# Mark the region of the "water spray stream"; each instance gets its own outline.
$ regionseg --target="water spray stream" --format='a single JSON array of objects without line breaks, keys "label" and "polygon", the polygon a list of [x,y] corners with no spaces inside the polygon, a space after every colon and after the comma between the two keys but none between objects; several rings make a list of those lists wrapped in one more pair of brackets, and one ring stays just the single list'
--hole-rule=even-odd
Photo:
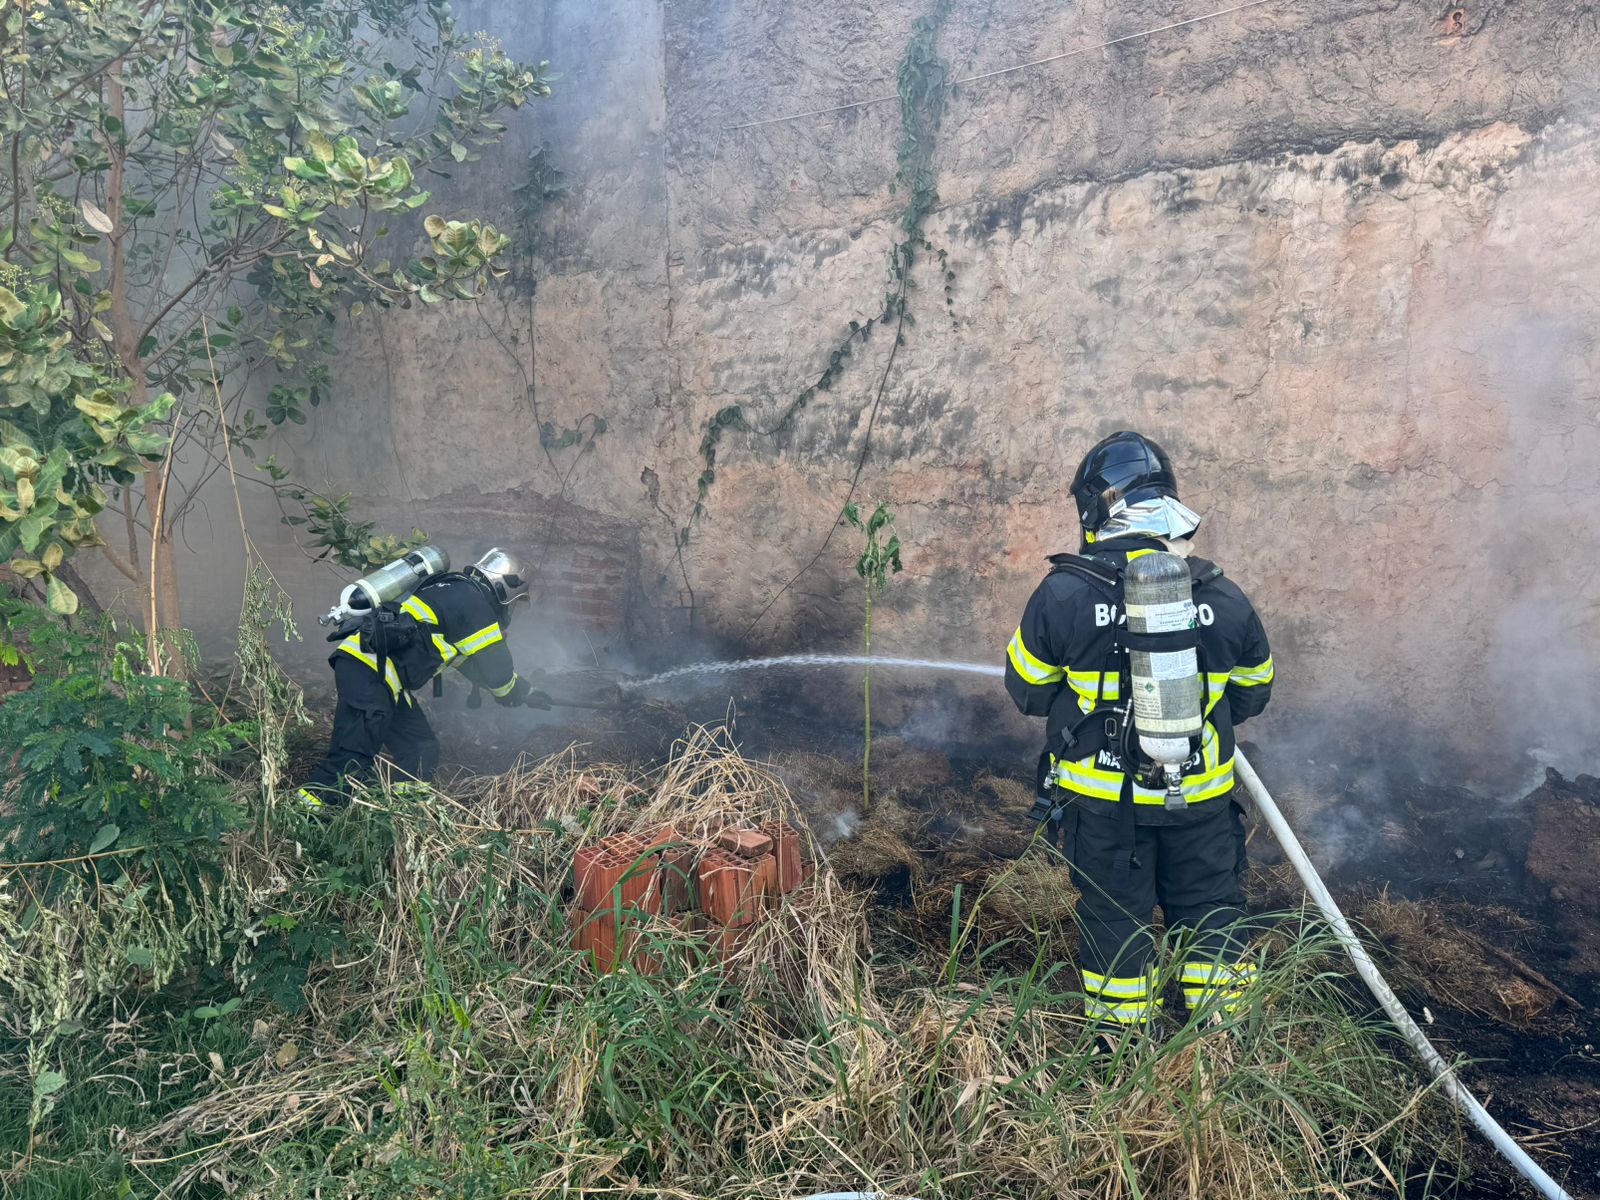
[{"label": "water spray stream", "polygon": [[839,654],[798,654],[784,656],[700,663],[671,669],[645,678],[621,681],[619,686],[627,690],[635,690],[679,679],[703,675],[718,675],[744,671],[788,666],[807,667],[870,665],[875,669],[902,667],[906,668],[955,672],[1002,677],[1005,669],[997,665],[954,661]]}]

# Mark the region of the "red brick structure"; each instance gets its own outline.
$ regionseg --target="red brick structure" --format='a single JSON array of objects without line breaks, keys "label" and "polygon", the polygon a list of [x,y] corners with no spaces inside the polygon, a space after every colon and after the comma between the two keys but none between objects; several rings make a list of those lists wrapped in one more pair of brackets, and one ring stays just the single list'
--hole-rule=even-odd
[{"label": "red brick structure", "polygon": [[728,826],[703,843],[686,843],[670,826],[647,834],[617,833],[578,850],[574,859],[574,903],[570,912],[572,948],[588,956],[595,971],[608,972],[620,966],[651,974],[661,970],[662,963],[642,946],[638,930],[645,921],[664,915],[677,932],[698,934],[705,947],[725,963],[741,950],[755,926],[779,904],[782,896],[801,888],[812,873],[803,856],[798,830],[784,822],[772,822],[760,830]]}]

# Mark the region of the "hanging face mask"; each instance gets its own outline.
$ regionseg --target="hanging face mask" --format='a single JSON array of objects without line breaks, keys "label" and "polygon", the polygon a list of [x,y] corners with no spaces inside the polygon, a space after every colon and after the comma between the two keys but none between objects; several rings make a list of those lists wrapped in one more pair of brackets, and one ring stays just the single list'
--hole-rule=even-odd
[{"label": "hanging face mask", "polygon": [[1125,504],[1113,505],[1108,519],[1095,534],[1094,541],[1099,542],[1121,537],[1142,536],[1178,540],[1189,538],[1198,529],[1201,517],[1175,499],[1168,497],[1157,497],[1130,505]]}]

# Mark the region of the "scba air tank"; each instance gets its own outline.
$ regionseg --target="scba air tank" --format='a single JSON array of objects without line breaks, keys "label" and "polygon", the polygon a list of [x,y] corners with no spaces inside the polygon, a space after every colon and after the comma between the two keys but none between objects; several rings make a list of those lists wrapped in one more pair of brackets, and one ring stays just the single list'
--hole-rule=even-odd
[{"label": "scba air tank", "polygon": [[1179,556],[1164,552],[1150,552],[1129,560],[1124,577],[1133,727],[1144,755],[1163,768],[1167,781],[1167,808],[1185,808],[1181,787],[1182,766],[1192,753],[1192,739],[1203,736],[1202,690],[1196,649],[1198,624],[1189,565]]},{"label": "scba air tank", "polygon": [[350,587],[350,595],[341,599],[357,608],[369,607],[374,608],[405,597],[425,580],[449,570],[448,556],[443,550],[430,546],[423,546],[358,580]]},{"label": "scba air tank", "polygon": [[347,586],[341,594],[339,603],[319,621],[325,624],[405,598],[422,583],[449,570],[449,559],[445,551],[432,546],[422,546]]}]

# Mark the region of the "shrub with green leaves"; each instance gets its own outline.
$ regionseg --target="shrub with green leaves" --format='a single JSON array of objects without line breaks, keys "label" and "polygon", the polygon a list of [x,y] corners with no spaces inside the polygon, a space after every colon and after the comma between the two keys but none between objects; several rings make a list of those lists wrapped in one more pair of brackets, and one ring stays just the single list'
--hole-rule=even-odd
[{"label": "shrub with green leaves", "polygon": [[102,544],[94,518],[107,504],[106,488],[130,485],[144,466],[143,456],[159,456],[167,441],[156,429],[170,412],[175,398],[168,392],[143,405],[128,402],[128,387],[107,379],[104,362],[87,361],[74,353],[69,319],[60,292],[48,284],[20,285],[21,293],[0,285],[0,559],[22,578],[44,577],[51,607],[67,615],[77,610],[77,598],[54,574],[70,551]]},{"label": "shrub with green leaves", "polygon": [[110,622],[91,635],[68,629],[40,610],[14,601],[0,604],[6,628],[21,635],[20,651],[33,675],[33,686],[0,704],[0,744],[17,755],[0,793],[0,855],[8,860],[63,863],[56,882],[77,876],[103,881],[129,876],[191,877],[220,860],[222,834],[239,820],[236,785],[218,767],[248,734],[246,726],[220,722],[210,708],[197,704],[186,681],[144,674],[141,643],[120,638]]}]

